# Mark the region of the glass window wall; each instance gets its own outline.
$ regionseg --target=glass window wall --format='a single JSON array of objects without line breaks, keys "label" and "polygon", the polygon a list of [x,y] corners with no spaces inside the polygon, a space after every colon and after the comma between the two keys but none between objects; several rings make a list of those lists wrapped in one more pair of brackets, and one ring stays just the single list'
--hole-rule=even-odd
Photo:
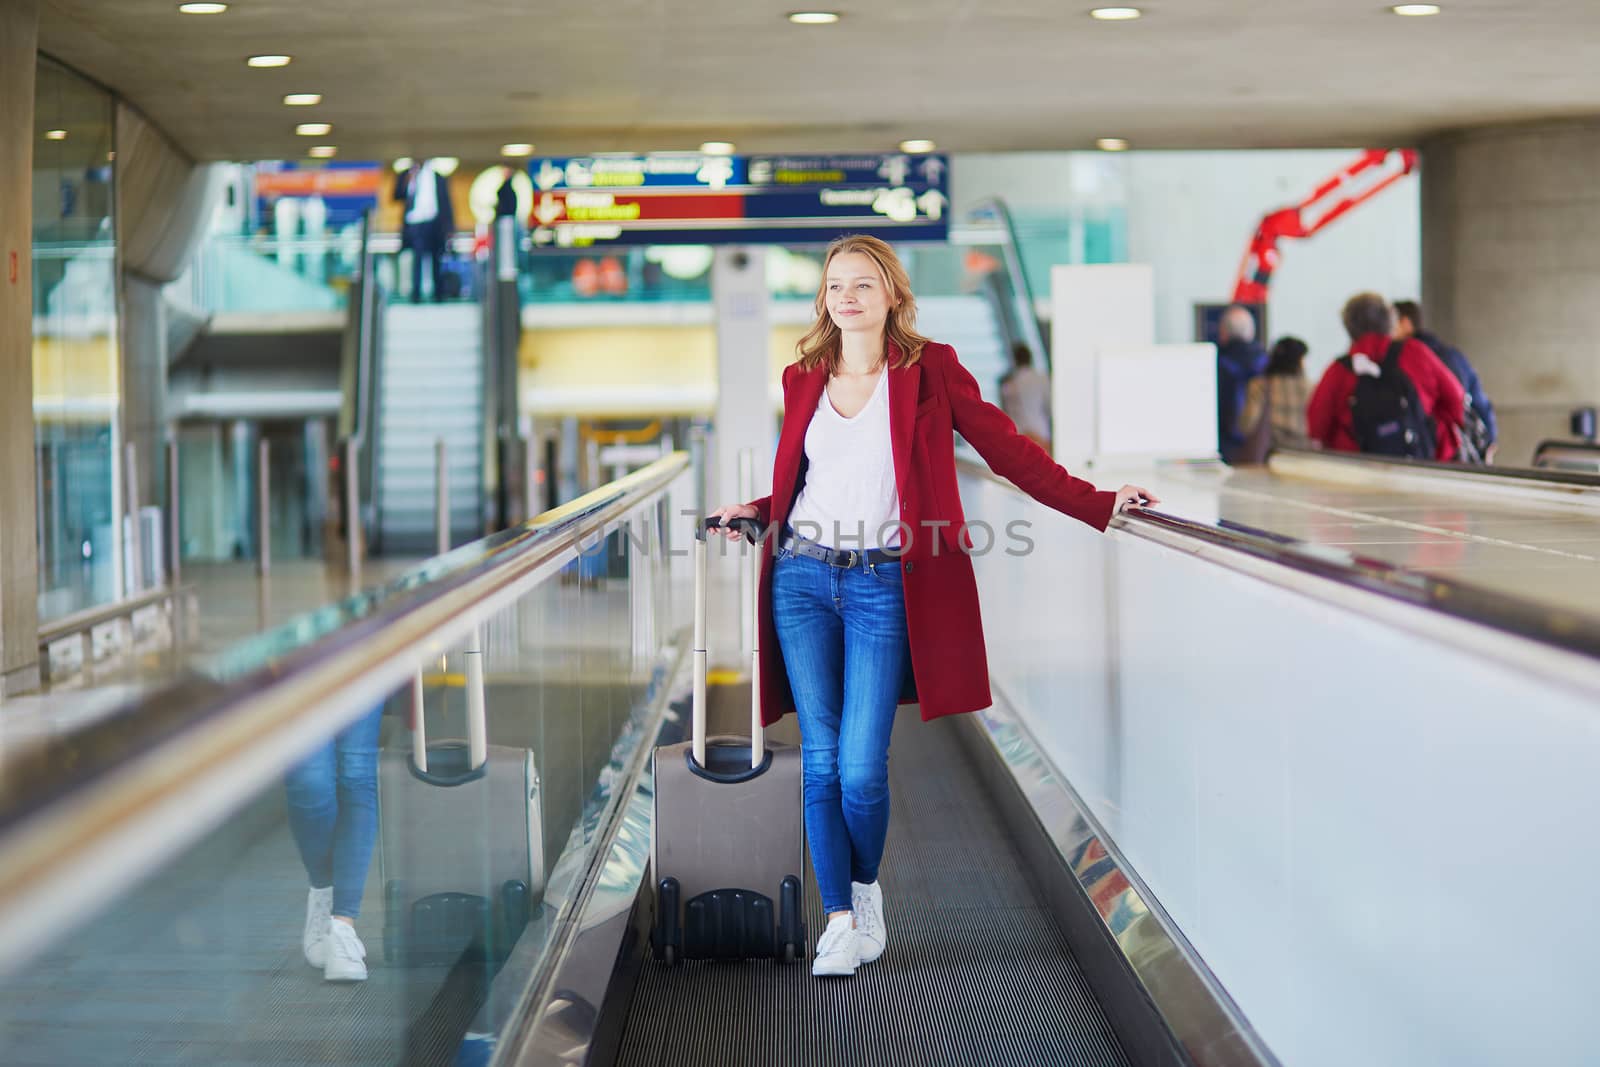
[{"label": "glass window wall", "polygon": [[119,397],[115,233],[113,211],[113,106],[110,94],[41,56],[37,69],[33,187],[33,395],[36,435],[40,618],[47,621],[117,597],[113,518],[117,509],[115,448]]}]

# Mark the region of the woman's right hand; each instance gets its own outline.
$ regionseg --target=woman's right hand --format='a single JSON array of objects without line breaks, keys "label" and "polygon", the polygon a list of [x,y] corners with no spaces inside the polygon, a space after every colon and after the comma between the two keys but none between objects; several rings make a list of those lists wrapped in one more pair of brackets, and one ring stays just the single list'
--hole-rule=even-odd
[{"label": "woman's right hand", "polygon": [[759,513],[754,506],[746,504],[726,505],[709,513],[708,518],[717,518],[723,523],[722,527],[709,531],[721,535],[730,540],[739,540],[743,535],[738,528],[728,525],[729,520],[742,518],[751,519],[759,519]]}]

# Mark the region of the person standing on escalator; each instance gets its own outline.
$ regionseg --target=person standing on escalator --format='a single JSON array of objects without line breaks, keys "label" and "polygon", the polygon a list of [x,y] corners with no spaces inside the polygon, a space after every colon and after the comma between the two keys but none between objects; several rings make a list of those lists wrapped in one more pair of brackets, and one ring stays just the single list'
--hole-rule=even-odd
[{"label": "person standing on escalator", "polygon": [[815,306],[816,318],[783,376],[785,417],[774,463],[772,496],[715,510],[718,519],[752,518],[770,532],[760,578],[761,714],[768,725],[794,710],[801,724],[806,835],[827,921],[814,955],[815,975],[849,975],[881,955],[887,943],[884,897],[877,880],[889,822],[888,751],[897,703],[919,702],[923,720],[986,708],[991,702],[977,590],[956,479],[953,433],[959,432],[994,470],[1040,502],[1103,531],[1119,508],[1157,501],[1148,491],[1129,484],[1112,493],[1072,476],[982,396],[978,384],[949,347],[915,333],[915,302],[906,272],[891,246],[876,238],[850,235],[830,245]]}]

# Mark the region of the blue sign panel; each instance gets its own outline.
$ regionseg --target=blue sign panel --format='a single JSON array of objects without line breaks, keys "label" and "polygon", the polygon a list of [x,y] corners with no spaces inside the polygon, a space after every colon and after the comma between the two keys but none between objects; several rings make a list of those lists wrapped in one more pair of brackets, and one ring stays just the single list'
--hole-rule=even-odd
[{"label": "blue sign panel", "polygon": [[533,160],[528,167],[537,191],[529,222],[535,248],[565,248],[636,244],[825,243],[843,234],[867,234],[900,241],[944,241],[948,234],[947,159],[935,155],[799,156],[728,157],[691,155],[564,157]]}]

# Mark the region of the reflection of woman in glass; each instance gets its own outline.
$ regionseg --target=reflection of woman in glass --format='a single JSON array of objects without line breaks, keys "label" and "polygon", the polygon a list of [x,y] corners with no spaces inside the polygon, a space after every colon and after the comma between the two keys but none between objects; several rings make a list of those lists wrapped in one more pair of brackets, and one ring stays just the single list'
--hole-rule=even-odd
[{"label": "reflection of woman in glass", "polygon": [[381,704],[357,720],[290,771],[286,783],[290,826],[310,881],[302,948],[308,964],[323,971],[326,981],[361,981],[367,978],[364,947],[353,926],[359,912],[378,827],[377,767],[382,708]]}]

